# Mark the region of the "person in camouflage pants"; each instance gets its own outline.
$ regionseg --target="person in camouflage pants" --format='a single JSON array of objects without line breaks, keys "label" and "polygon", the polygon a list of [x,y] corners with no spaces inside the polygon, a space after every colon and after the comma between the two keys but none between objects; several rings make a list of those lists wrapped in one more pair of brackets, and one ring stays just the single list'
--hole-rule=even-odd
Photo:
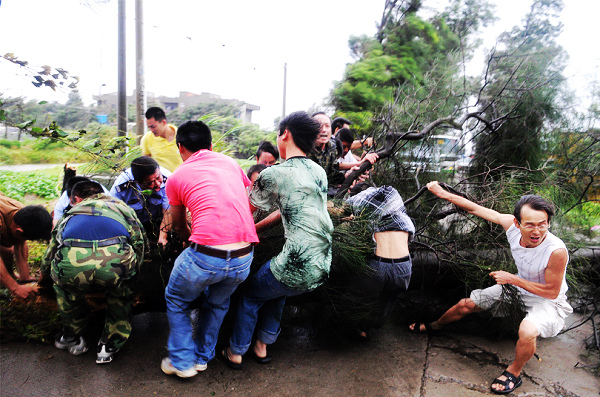
[{"label": "person in camouflage pants", "polygon": [[102,194],[102,187],[97,182],[89,181],[76,184],[72,194],[73,208],[66,213],[53,231],[51,241],[42,263],[43,272],[47,273],[49,268],[57,297],[58,308],[63,322],[63,330],[55,339],[55,346],[60,349],[64,349],[75,355],[85,353],[87,347],[82,335],[88,321],[89,311],[85,295],[94,286],[100,287],[106,294],[107,299],[106,320],[103,333],[99,342],[96,362],[100,364],[112,361],[113,356],[125,343],[131,332],[130,320],[135,290],[135,282],[143,257],[146,240],[142,226],[136,215],[134,210],[121,201]]}]

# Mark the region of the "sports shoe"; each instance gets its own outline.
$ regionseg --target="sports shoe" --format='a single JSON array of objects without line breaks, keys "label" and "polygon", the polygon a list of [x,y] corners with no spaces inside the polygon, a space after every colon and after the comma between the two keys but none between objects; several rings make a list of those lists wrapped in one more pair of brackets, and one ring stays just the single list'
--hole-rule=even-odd
[{"label": "sports shoe", "polygon": [[201,364],[198,363],[194,365],[194,369],[198,372],[201,372],[206,370],[207,368],[207,363]]},{"label": "sports shoe", "polygon": [[114,348],[112,344],[103,342],[104,341],[99,341],[97,349],[97,353],[96,364],[103,364],[112,362],[113,357],[119,350],[118,348]]},{"label": "sports shoe", "polygon": [[67,350],[70,354],[75,355],[79,355],[87,352],[88,348],[84,339],[82,336],[74,335],[69,335],[64,330],[56,336],[55,341],[55,347],[62,350]]},{"label": "sports shoe", "polygon": [[179,370],[172,365],[169,357],[164,357],[161,363],[161,368],[164,373],[168,375],[174,374],[182,378],[189,378],[197,375],[197,371],[194,367],[184,370]]}]

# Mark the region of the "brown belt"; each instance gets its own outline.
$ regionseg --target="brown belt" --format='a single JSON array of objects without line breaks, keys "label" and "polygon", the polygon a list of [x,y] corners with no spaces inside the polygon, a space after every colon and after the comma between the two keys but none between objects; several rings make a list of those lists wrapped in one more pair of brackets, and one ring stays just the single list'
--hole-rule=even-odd
[{"label": "brown belt", "polygon": [[205,245],[201,245],[193,242],[190,243],[190,248],[194,249],[197,252],[211,256],[220,258],[225,259],[241,257],[250,253],[253,251],[253,243],[247,246],[239,249],[233,250],[223,250],[210,247]]}]

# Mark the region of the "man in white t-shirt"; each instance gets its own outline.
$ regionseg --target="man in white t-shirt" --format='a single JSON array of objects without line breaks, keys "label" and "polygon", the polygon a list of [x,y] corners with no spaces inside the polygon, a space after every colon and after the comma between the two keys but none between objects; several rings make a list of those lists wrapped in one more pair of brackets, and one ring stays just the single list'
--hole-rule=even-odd
[{"label": "man in white t-shirt", "polygon": [[497,284],[485,289],[472,291],[470,298],[463,299],[447,311],[437,320],[431,323],[415,323],[410,326],[411,331],[421,333],[438,330],[447,324],[459,320],[468,314],[488,309],[502,297],[502,285],[509,284],[517,287],[525,307],[526,315],[519,328],[515,359],[500,376],[493,381],[490,389],[496,394],[508,394],[522,384],[520,374],[524,366],[535,353],[537,336],[544,338],[556,336],[563,327],[565,318],[572,313],[572,308],[567,302],[566,296],[567,286],[565,277],[568,255],[565,243],[547,230],[554,211],[553,206],[538,195],[527,195],[522,197],[515,206],[514,214],[502,214],[474,203],[460,196],[446,191],[435,181],[427,184],[428,189],[435,195],[448,201],[471,214],[476,215],[488,221],[501,225],[505,230],[518,271],[517,275],[502,271],[493,271],[489,274],[494,278]]},{"label": "man in white t-shirt", "polygon": [[340,163],[347,163],[352,164],[359,163],[359,159],[352,153],[351,149],[354,139],[353,135],[350,129],[347,128],[343,128],[338,131],[337,139],[341,142],[343,148],[342,155],[343,155],[340,159]]}]

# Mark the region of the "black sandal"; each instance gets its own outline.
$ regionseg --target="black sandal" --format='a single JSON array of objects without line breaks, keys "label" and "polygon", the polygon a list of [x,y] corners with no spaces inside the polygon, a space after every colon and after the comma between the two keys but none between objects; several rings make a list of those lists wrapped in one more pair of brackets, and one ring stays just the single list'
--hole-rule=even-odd
[{"label": "black sandal", "polygon": [[261,364],[266,364],[272,361],[272,356],[268,354],[266,356],[262,357],[258,356],[251,347],[248,354],[258,363]]},{"label": "black sandal", "polygon": [[[434,329],[430,323],[419,322],[414,324],[415,326],[412,330],[409,325],[409,331],[413,333],[422,334],[435,334],[439,333],[440,329]],[[421,324],[422,325],[426,328],[423,332],[421,329]]]},{"label": "black sandal", "polygon": [[225,362],[228,367],[234,370],[240,370],[244,367],[242,363],[236,363],[230,360],[228,353],[228,349],[226,348],[221,351],[221,355]]},{"label": "black sandal", "polygon": [[[504,375],[507,379],[503,381],[497,378],[493,381],[490,387],[492,391],[497,394],[508,394],[514,391],[518,387],[522,384],[522,380],[520,376],[516,376],[511,373],[507,371],[504,371],[501,376]],[[504,390],[497,390],[492,387],[495,383],[496,384],[504,386]],[[514,384],[512,388],[509,387],[511,382]]]}]

